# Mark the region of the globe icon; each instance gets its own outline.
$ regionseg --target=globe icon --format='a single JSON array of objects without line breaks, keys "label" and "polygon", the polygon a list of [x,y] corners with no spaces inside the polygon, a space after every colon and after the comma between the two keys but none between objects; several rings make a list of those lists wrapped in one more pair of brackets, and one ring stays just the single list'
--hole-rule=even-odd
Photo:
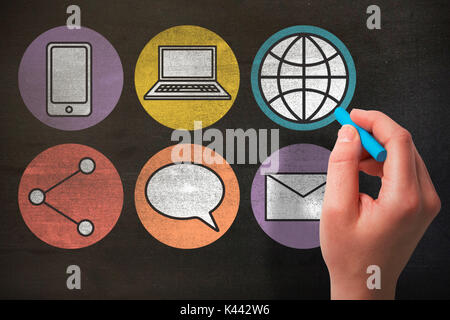
[{"label": "globe icon", "polygon": [[286,29],[269,38],[259,51],[252,70],[252,85],[255,96],[260,107],[276,122],[294,129],[303,130],[316,129],[334,120],[333,110],[339,106],[346,108],[353,94],[356,78],[353,61],[345,45],[332,34],[320,28],[307,26],[299,26]]}]

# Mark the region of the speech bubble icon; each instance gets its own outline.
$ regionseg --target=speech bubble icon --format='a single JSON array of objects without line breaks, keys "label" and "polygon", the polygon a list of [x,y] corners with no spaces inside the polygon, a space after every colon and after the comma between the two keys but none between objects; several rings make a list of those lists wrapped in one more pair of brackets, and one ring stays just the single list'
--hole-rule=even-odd
[{"label": "speech bubble icon", "polygon": [[218,174],[208,167],[194,163],[173,163],[162,167],[155,171],[150,177],[146,186],[146,197],[151,207],[159,213],[167,217],[175,219],[198,219],[214,230],[218,232],[219,229],[212,214],[215,209],[219,206],[223,199],[224,193],[224,183]]}]

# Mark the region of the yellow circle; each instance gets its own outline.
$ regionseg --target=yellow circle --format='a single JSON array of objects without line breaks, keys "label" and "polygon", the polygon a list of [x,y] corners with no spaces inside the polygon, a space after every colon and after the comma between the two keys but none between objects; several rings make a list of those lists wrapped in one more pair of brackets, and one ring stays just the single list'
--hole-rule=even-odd
[{"label": "yellow circle", "polygon": [[[238,93],[240,78],[238,63],[231,49],[223,39],[212,31],[196,26],[184,25],[170,28],[158,34],[148,42],[142,51],[138,59],[135,70],[135,86],[139,100],[147,113],[160,123],[170,128],[194,130],[194,121],[201,121],[201,127],[206,127],[214,123],[223,117],[231,107]],[[216,65],[216,80],[231,97],[227,100],[197,100],[193,98],[189,100],[147,100],[143,98],[147,93],[159,80],[159,46],[210,46],[215,47]]]}]

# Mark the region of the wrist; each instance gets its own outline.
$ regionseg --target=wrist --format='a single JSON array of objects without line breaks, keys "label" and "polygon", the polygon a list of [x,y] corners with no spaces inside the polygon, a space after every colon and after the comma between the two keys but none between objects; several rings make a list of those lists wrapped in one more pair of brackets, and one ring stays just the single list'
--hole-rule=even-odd
[{"label": "wrist", "polygon": [[330,298],[333,300],[391,300],[395,299],[395,295],[397,280],[396,278],[391,279],[386,277],[381,277],[381,282],[379,288],[369,288],[368,279],[371,275],[361,271],[361,274],[349,276],[348,275],[330,274]]}]

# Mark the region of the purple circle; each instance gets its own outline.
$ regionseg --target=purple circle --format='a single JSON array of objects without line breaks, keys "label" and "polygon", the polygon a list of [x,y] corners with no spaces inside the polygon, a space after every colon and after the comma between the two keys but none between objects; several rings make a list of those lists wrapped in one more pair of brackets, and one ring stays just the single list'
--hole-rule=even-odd
[{"label": "purple circle", "polygon": [[251,191],[251,199],[252,207],[256,220],[265,233],[280,244],[290,247],[300,249],[308,249],[320,246],[319,233],[319,221],[266,221],[265,216],[265,206],[266,202],[265,187],[265,175],[279,173],[326,173],[327,171],[329,157],[331,152],[327,149],[313,144],[294,144],[282,148],[274,152],[262,163],[254,178]]},{"label": "purple circle", "polygon": [[[123,86],[123,70],[119,56],[109,41],[97,32],[85,27],[71,30],[65,26],[61,26],[49,30],[39,36],[29,45],[22,58],[19,69],[18,79],[20,92],[25,104],[33,115],[48,126],[67,131],[80,130],[90,127],[100,122],[110,114],[118,102]],[[47,73],[46,64],[47,44],[51,42],[87,42],[91,45],[92,77],[92,113],[88,116],[62,117],[48,116],[47,111]]]}]

